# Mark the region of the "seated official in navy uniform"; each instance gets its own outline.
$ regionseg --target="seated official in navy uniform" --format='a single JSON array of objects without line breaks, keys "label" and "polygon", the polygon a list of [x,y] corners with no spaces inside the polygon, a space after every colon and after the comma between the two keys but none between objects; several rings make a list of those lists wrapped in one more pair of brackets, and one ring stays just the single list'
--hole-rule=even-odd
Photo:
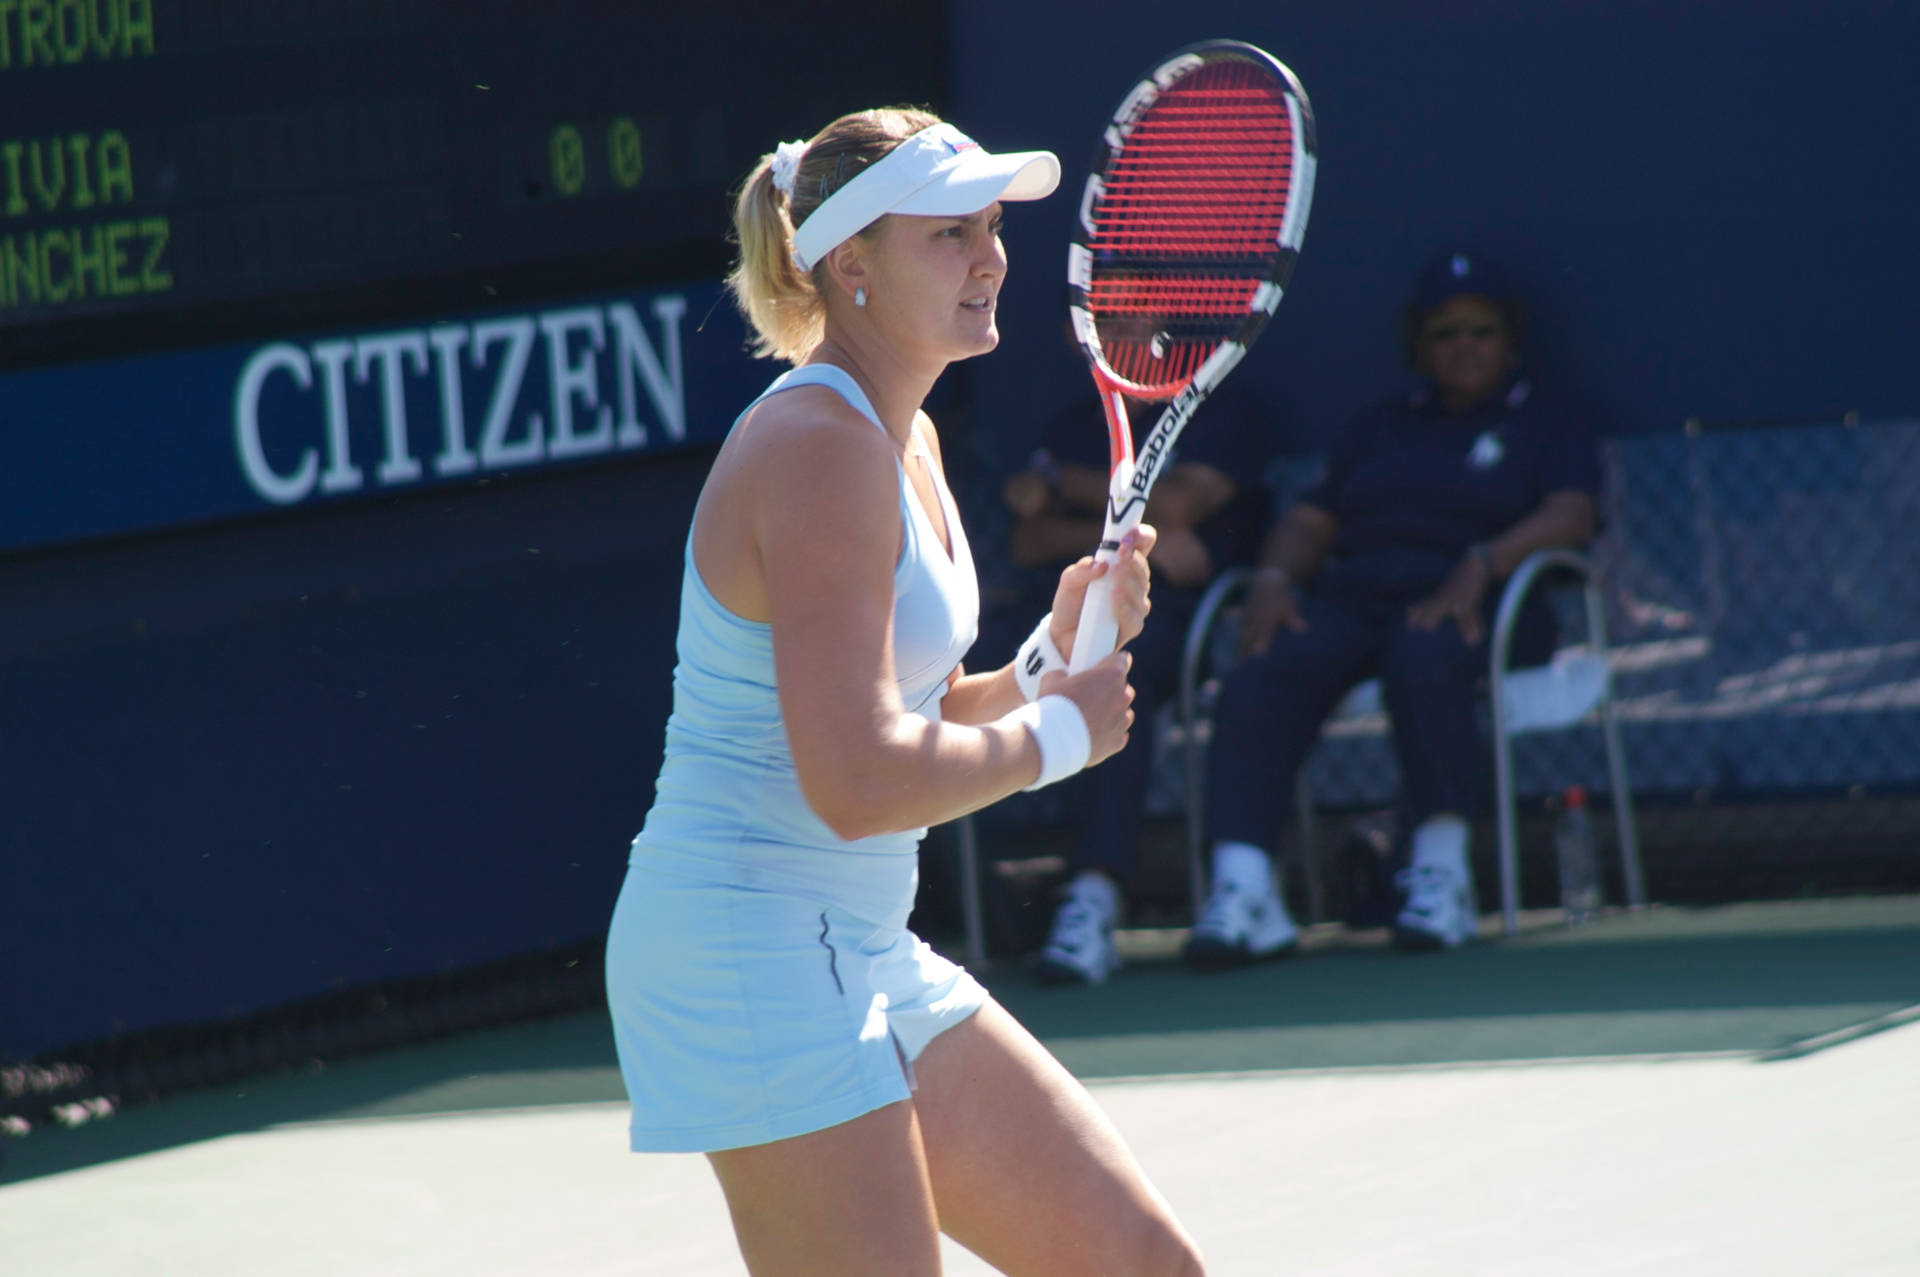
[{"label": "seated official in navy uniform", "polygon": [[[1208,818],[1212,845],[1212,890],[1185,950],[1194,966],[1218,967],[1288,952],[1298,937],[1276,886],[1275,855],[1280,830],[1289,826],[1296,777],[1330,714],[1355,684],[1380,678],[1403,787],[1399,810],[1412,830],[1406,902],[1394,921],[1395,940],[1404,948],[1453,948],[1475,934],[1477,915],[1468,843],[1470,819],[1483,799],[1487,754],[1476,708],[1500,581],[1535,549],[1584,546],[1596,532],[1600,468],[1594,433],[1578,411],[1540,392],[1522,369],[1519,303],[1500,265],[1477,252],[1441,254],[1419,274],[1402,319],[1406,354],[1424,384],[1360,414],[1337,436],[1323,474],[1267,534],[1249,590],[1242,637],[1245,658],[1227,675],[1214,721]],[[1544,661],[1557,641],[1551,616],[1537,595],[1519,619],[1511,648],[1516,665]]]}]

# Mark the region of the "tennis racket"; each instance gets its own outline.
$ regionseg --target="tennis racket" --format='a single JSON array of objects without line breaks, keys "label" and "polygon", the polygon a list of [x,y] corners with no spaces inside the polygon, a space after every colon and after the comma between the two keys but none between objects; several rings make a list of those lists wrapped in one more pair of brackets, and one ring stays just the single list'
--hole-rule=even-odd
[{"label": "tennis racket", "polygon": [[[1267,53],[1247,43],[1219,40],[1190,45],[1157,64],[1122,100],[1096,151],[1068,261],[1070,319],[1102,399],[1110,441],[1110,484],[1099,561],[1117,560],[1119,541],[1140,521],[1153,481],[1196,408],[1244,355],[1281,299],[1306,229],[1316,167],[1314,123],[1308,98],[1293,73]],[[1109,584],[1102,578],[1087,593],[1068,667],[1080,671],[1112,652],[1118,639]],[[1136,456],[1125,399],[1168,404]]]}]

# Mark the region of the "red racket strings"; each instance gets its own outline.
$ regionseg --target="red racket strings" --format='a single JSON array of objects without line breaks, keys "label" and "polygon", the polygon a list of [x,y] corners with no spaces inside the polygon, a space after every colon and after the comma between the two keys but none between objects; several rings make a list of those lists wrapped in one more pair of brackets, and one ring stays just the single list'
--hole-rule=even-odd
[{"label": "red racket strings", "polygon": [[1088,244],[1094,269],[1086,304],[1098,327],[1103,357],[1120,378],[1165,397],[1176,393],[1244,319],[1261,284],[1270,279],[1294,171],[1295,140],[1285,98],[1268,77],[1231,62],[1202,67],[1165,91],[1135,123],[1104,175]]}]

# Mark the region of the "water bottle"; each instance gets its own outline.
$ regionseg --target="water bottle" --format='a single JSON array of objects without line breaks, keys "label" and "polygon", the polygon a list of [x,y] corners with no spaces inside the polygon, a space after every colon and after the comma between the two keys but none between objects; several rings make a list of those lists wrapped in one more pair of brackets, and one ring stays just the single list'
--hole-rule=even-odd
[{"label": "water bottle", "polygon": [[1581,922],[1594,915],[1599,908],[1600,898],[1594,831],[1584,787],[1572,786],[1565,791],[1555,836],[1562,907],[1568,923]]}]

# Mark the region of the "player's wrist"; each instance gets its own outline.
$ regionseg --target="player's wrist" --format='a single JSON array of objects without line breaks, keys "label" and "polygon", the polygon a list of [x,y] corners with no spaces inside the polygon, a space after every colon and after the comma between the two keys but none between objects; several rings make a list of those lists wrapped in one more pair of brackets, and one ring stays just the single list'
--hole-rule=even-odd
[{"label": "player's wrist", "polygon": [[1040,680],[1048,673],[1054,670],[1067,671],[1068,663],[1052,634],[1053,614],[1048,612],[1020,648],[1013,663],[1014,677],[1026,702],[1033,702],[1040,697]]},{"label": "player's wrist", "polygon": [[1040,775],[1024,789],[1032,792],[1082,771],[1091,758],[1091,736],[1082,713],[1073,701],[1059,694],[1051,694],[1020,707],[1006,717],[1021,724],[1033,738],[1040,754]]}]

